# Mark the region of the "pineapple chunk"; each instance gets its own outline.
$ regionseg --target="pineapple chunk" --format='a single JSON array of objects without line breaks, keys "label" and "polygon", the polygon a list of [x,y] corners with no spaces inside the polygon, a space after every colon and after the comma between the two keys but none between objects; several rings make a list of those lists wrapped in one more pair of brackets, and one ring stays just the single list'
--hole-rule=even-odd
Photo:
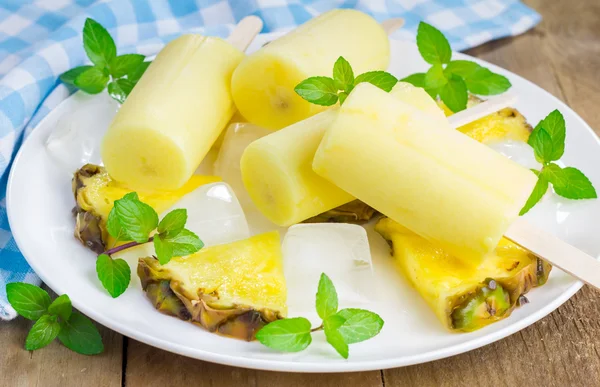
[{"label": "pineapple chunk", "polygon": [[277,230],[227,244],[206,248],[190,256],[173,258],[168,264],[162,265],[153,257],[139,259],[138,272],[144,291],[159,311],[200,325],[212,332],[247,340],[253,340],[256,332],[267,323],[285,317],[287,313],[286,298],[286,287],[283,269],[279,235]]},{"label": "pineapple chunk", "polygon": [[[123,184],[112,179],[103,167],[90,164],[86,164],[73,175],[72,187],[76,202],[76,223],[75,236],[85,245],[98,253],[104,252],[106,246],[114,242],[105,227],[108,216],[113,206],[114,201],[121,198],[126,194],[134,190]],[[202,185],[220,181],[220,177],[193,175],[181,188],[173,191],[137,191],[140,199],[155,209],[159,214],[167,210],[181,198]]]},{"label": "pineapple chunk", "polygon": [[504,238],[492,254],[487,257],[476,267],[465,265],[463,260],[451,255],[441,248],[412,232],[389,218],[382,218],[374,229],[390,243],[393,257],[398,268],[425,300],[445,327],[452,331],[473,331],[509,316],[524,294],[534,287],[543,285],[547,279],[552,266]]}]

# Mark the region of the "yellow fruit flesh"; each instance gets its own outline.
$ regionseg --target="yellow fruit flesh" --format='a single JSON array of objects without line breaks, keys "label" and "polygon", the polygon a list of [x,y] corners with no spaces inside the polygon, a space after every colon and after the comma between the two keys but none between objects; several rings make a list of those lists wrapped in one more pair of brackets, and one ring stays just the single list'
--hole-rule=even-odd
[{"label": "yellow fruit flesh", "polygon": [[[326,130],[333,122],[337,115],[337,108],[333,108],[254,141],[246,149],[241,160],[241,170],[245,187],[257,208],[270,220],[280,226],[289,226],[354,200],[352,196],[316,174],[312,169],[313,158]],[[434,101],[424,90],[405,83],[398,83],[390,93],[396,98],[413,104],[418,109],[445,123],[445,117]]]},{"label": "yellow fruit flesh", "polygon": [[286,287],[282,263],[282,255],[280,247],[280,238],[277,231],[273,231],[242,240],[227,244],[205,248],[190,256],[173,258],[170,262],[162,267],[170,272],[173,280],[181,282],[180,288],[184,290],[186,298],[193,300],[199,299],[199,294],[214,295],[215,299],[209,303],[212,308],[225,309],[237,306],[249,306],[256,310],[267,309],[279,312],[283,316],[287,314],[286,297]]},{"label": "yellow fruit flesh", "polygon": [[356,87],[341,108],[336,120],[326,133],[313,162],[314,171],[362,201],[425,238],[440,244],[443,248],[459,257],[477,262],[496,247],[506,229],[517,216],[536,183],[536,177],[532,172],[483,145],[437,121],[371,85],[361,84]]},{"label": "yellow fruit flesh", "polygon": [[102,158],[111,176],[137,190],[174,190],[180,188],[188,181],[235,111],[230,90],[230,82],[233,71],[243,58],[243,53],[219,38],[206,38],[199,35],[183,35],[170,43],[160,52],[120,109],[105,136],[102,146]]},{"label": "yellow fruit flesh", "polygon": [[386,33],[378,23],[368,15],[355,10],[337,9],[325,13],[311,20],[289,33],[263,47],[243,60],[233,74],[232,83],[233,98],[238,109],[247,120],[257,125],[274,130],[283,128],[326,109],[326,107],[312,104],[304,100],[295,93],[294,88],[304,79],[314,76],[331,76],[332,67],[339,56],[344,56],[351,64],[356,75],[368,71],[386,69],[389,63],[389,43]]}]

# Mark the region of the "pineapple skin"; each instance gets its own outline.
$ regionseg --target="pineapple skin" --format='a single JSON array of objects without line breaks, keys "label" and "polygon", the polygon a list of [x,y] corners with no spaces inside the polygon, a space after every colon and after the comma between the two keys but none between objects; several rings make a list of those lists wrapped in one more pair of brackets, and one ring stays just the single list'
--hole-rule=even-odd
[{"label": "pineapple skin", "polygon": [[[503,238],[497,248],[476,267],[465,266],[462,260],[452,255],[389,218],[381,218],[374,229],[390,244],[393,258],[398,269],[425,300],[442,324],[450,331],[463,332],[473,331],[508,317],[518,305],[520,298],[533,288],[545,284],[551,270],[551,265],[529,253],[515,244]],[[485,314],[465,326],[458,326],[454,316],[457,309],[467,307],[469,302],[477,297],[488,284],[492,280],[501,286],[507,298],[507,307],[500,313]],[[482,302],[478,307],[486,305]]]},{"label": "pineapple skin", "polygon": [[[75,172],[72,182],[72,190],[76,204],[73,212],[76,218],[75,237],[87,247],[99,254],[105,251],[106,247],[114,243],[114,239],[110,236],[106,228],[108,216],[113,207],[114,201],[121,198],[126,194],[135,190],[112,179],[104,167],[91,164],[87,164]],[[221,181],[220,177],[193,175],[180,189],[172,191],[137,191],[140,200],[154,208],[156,212],[160,214],[168,209],[182,197],[202,185]]]},{"label": "pineapple skin", "polygon": [[274,231],[255,236],[245,240],[209,247],[187,257],[175,257],[167,265],[162,265],[153,257],[139,258],[137,271],[143,289],[155,308],[161,312],[201,326],[210,331],[227,336],[249,341],[254,340],[256,332],[268,323],[285,317],[287,313],[285,279],[283,275],[282,257],[278,232]]}]

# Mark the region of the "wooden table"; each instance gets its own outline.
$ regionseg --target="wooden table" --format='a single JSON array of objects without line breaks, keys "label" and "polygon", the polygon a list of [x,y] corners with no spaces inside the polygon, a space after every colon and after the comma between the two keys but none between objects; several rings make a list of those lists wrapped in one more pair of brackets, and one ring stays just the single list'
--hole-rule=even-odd
[{"label": "wooden table", "polygon": [[[106,349],[102,355],[91,357],[77,355],[55,342],[45,349],[29,353],[22,348],[31,323],[21,318],[9,323],[0,323],[0,386],[239,386],[269,386],[278,387],[311,385],[316,387],[339,386],[490,386],[600,386],[600,292],[586,287],[561,307],[536,324],[501,341],[465,354],[426,364],[389,370],[342,374],[290,374],[249,370],[218,365],[190,359],[162,351],[117,334],[105,328],[101,329]],[[564,101],[600,132],[600,0],[527,0],[529,4],[543,15],[543,23],[523,36],[493,42],[469,51],[473,55],[504,67],[532,81]]]}]

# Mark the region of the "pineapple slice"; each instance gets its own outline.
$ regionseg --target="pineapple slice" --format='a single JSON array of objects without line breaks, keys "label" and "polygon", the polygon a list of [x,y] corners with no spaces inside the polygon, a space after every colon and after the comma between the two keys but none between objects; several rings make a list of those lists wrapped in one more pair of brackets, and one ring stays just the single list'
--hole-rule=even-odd
[{"label": "pineapple slice", "polygon": [[[114,202],[133,190],[122,183],[114,181],[103,167],[91,164],[86,164],[73,175],[72,188],[76,202],[75,212],[76,218],[75,236],[87,247],[98,253],[102,253],[107,245],[111,245],[114,241],[106,229],[105,225]],[[167,210],[182,197],[202,185],[219,181],[220,177],[208,176],[193,175],[191,179],[176,191],[137,191],[140,199],[155,209],[159,214]]]},{"label": "pineapple slice", "polygon": [[[480,142],[487,144],[496,141],[508,139],[527,142],[530,134],[533,128],[519,111],[513,108],[505,108],[468,124],[458,128],[459,131]],[[476,105],[484,101],[470,94],[468,104],[468,108]],[[442,108],[447,117],[454,113],[444,105],[443,101],[438,101],[438,105]]]},{"label": "pineapple slice", "polygon": [[514,308],[524,301],[523,295],[532,288],[543,285],[546,281],[551,269],[551,265],[527,252],[513,243],[503,238],[493,253],[482,261],[478,268],[463,264],[462,260],[449,254],[442,249],[388,218],[383,218],[376,225],[375,230],[385,238],[391,246],[396,265],[425,300],[445,327],[452,331],[473,331],[509,316]]},{"label": "pineapple slice", "polygon": [[148,297],[159,311],[202,326],[212,332],[250,341],[254,339],[255,333],[267,323],[285,317],[287,313],[285,279],[283,274],[282,257],[278,231],[273,231],[242,240],[227,244],[206,248],[190,256],[173,258],[168,264],[162,265],[153,257],[139,259],[137,272],[141,280],[142,286]]}]

